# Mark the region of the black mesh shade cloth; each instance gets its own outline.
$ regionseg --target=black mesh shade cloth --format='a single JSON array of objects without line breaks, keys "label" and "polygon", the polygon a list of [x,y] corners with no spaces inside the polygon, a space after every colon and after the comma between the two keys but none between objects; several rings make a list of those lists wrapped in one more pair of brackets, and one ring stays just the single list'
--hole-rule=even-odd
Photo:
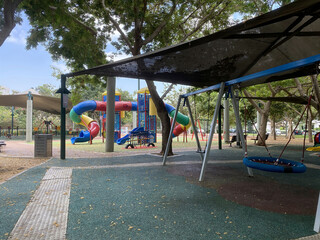
[{"label": "black mesh shade cloth", "polygon": [[252,79],[238,83],[239,87],[252,85],[318,73],[318,64],[320,60],[320,0],[300,0],[263,15],[210,35],[177,45],[104,65],[77,72],[65,74],[69,77],[86,74],[102,76],[136,78],[181,84],[199,87],[205,87],[210,86],[249,75],[282,65],[312,57],[308,64],[301,65],[265,76]]}]

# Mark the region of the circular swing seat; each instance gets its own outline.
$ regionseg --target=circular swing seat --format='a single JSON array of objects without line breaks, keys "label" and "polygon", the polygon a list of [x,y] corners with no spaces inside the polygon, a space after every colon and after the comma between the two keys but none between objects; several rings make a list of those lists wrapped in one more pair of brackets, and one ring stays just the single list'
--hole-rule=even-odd
[{"label": "circular swing seat", "polygon": [[302,173],[306,171],[306,166],[302,163],[294,161],[284,159],[280,158],[277,164],[275,164],[277,159],[278,158],[266,157],[246,157],[243,159],[243,163],[247,166],[251,168],[257,169],[265,171],[275,172],[286,173]]}]

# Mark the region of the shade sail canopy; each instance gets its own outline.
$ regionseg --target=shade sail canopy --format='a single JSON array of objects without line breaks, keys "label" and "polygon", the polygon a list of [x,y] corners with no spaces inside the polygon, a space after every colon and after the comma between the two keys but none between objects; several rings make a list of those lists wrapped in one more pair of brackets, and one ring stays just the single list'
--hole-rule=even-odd
[{"label": "shade sail canopy", "polygon": [[69,77],[87,74],[101,76],[138,78],[202,87],[212,86],[219,83],[249,75],[282,65],[308,58],[313,60],[306,64],[275,72],[267,76],[258,77],[237,83],[240,87],[313,74],[318,72],[318,64],[320,60],[320,0],[300,0],[263,15],[210,35],[194,40],[153,52],[85,70],[65,75]]},{"label": "shade sail canopy", "polygon": [[[35,109],[54,114],[60,114],[61,109],[61,102],[60,98],[51,97],[32,94],[33,100],[33,108]],[[16,95],[0,95],[0,106],[12,106],[26,108],[27,106],[28,94],[18,94]],[[68,108],[65,110],[68,112],[72,109],[72,104],[70,100],[69,100],[68,104]]]}]

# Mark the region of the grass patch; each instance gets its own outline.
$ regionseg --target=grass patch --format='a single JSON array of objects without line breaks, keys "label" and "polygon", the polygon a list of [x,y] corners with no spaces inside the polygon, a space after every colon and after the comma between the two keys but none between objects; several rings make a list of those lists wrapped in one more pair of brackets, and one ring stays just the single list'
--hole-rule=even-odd
[{"label": "grass patch", "polygon": [[[66,147],[69,149],[97,152],[105,152],[105,142],[103,143],[101,138],[97,138],[99,139],[94,139],[90,145],[88,142],[72,144],[71,143],[69,139],[66,140]],[[197,148],[196,142],[195,139],[191,140],[191,136],[189,137],[188,138],[188,142],[183,142],[183,138],[181,136],[178,140],[176,137],[173,141],[173,148],[180,149]],[[114,144],[114,151],[117,152],[122,152],[131,151],[134,149],[125,149],[126,144],[122,145],[120,145]],[[157,151],[161,151],[162,138],[158,136],[157,143],[155,143],[155,144]],[[60,145],[60,140],[54,140],[53,142],[53,146],[55,147],[59,147]],[[206,142],[204,137],[204,141],[200,141],[201,147],[205,149]],[[134,150],[135,152],[140,151],[142,151],[146,149],[145,147],[141,148],[135,148]],[[218,145],[218,141],[215,138],[212,144],[213,145]]]}]

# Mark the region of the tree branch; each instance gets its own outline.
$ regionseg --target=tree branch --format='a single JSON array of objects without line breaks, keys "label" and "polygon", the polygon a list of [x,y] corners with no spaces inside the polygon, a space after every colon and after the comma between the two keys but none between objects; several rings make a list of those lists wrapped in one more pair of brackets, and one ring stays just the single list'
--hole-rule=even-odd
[{"label": "tree branch", "polygon": [[253,99],[249,98],[253,96],[245,89],[243,89],[243,92],[248,99],[248,100],[254,107],[259,113],[263,114],[263,111],[258,105],[254,100],[253,102]]},{"label": "tree branch", "polygon": [[143,15],[142,20],[141,18],[140,29],[144,28],[143,27],[143,24],[145,19],[145,15],[147,8],[147,0],[144,0],[143,2],[144,6],[143,4],[143,9],[142,10],[144,14]]},{"label": "tree branch", "polygon": [[272,94],[272,98],[273,97],[276,95],[276,91],[274,89],[271,85],[271,83],[267,83],[267,85]]},{"label": "tree branch", "polygon": [[297,96],[293,94],[286,89],[287,88],[280,87],[280,91],[281,90],[288,94],[288,96]]},{"label": "tree branch", "polygon": [[306,95],[303,90],[301,83],[299,80],[300,79],[294,78],[295,83],[300,95],[302,96],[306,96]]},{"label": "tree branch", "polygon": [[206,3],[204,1],[203,4],[202,4],[189,14],[182,23],[178,24],[181,26],[185,24],[188,20],[192,16]]},{"label": "tree branch", "polygon": [[149,35],[143,42],[142,40],[142,45],[145,45],[152,41],[161,31],[166,25],[167,23],[167,19],[172,16],[174,12],[176,7],[176,3],[175,0],[172,1],[173,4],[169,13],[165,16],[163,20],[154,31],[151,35]]},{"label": "tree branch", "polygon": [[126,43],[131,52],[133,52],[133,48],[128,38],[125,33],[124,33],[120,27],[120,26],[117,21],[113,18],[112,17],[110,13],[110,10],[106,7],[105,2],[105,0],[101,0],[103,7],[106,12],[108,16],[108,17],[114,26],[120,34],[121,37]]},{"label": "tree branch", "polygon": [[[186,40],[189,37],[195,33],[206,23],[212,18],[213,18],[212,12],[221,4],[225,1],[221,1],[220,3],[215,5],[212,9],[210,9],[208,14],[200,20],[196,27],[190,32],[187,34],[185,36],[181,41],[182,42]],[[221,9],[217,15],[220,15],[224,10],[230,2],[227,2],[225,8]]]},{"label": "tree branch", "polygon": [[[88,31],[92,33],[92,35],[96,36],[97,35],[97,31],[91,27],[87,25],[83,22],[78,19],[71,14],[72,13],[66,12],[64,10],[64,13],[70,17],[71,17],[74,22],[88,30]],[[51,6],[48,7],[52,10],[57,11],[58,9],[57,7],[49,5]]]},{"label": "tree branch", "polygon": [[164,99],[169,92],[170,92],[174,85],[177,85],[172,83],[168,88],[163,94],[161,97],[161,99]]},{"label": "tree branch", "polygon": [[294,108],[292,107],[291,106],[291,105],[286,102],[287,103],[285,103],[287,107],[291,109],[291,110],[295,112],[299,115],[301,115],[301,112],[300,112]]},{"label": "tree branch", "polygon": [[319,84],[317,78],[317,76],[315,75],[311,75],[310,77],[312,82],[314,94],[316,98],[316,100],[318,103],[319,105],[320,103],[320,91]]}]

